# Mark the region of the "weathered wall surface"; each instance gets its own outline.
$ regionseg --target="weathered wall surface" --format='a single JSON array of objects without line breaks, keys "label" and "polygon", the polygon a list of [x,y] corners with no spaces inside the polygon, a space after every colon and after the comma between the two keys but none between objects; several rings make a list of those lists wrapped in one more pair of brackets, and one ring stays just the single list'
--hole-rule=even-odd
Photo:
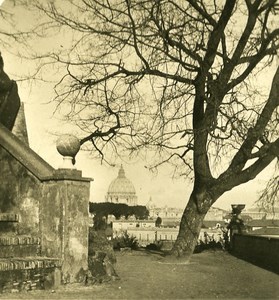
[{"label": "weathered wall surface", "polygon": [[57,179],[48,181],[44,183],[42,191],[42,199],[40,211],[40,228],[42,235],[41,246],[42,244],[42,255],[56,257],[60,255],[62,259],[62,271],[64,283],[75,282],[84,280],[84,275],[88,267],[88,214],[89,190],[90,180],[81,178],[79,173],[74,170],[67,170],[67,179],[62,180],[60,176],[63,176],[63,169],[57,173]]},{"label": "weathered wall surface", "polygon": [[12,292],[14,293],[22,291],[27,291],[40,289],[44,289],[57,288],[61,283],[60,261],[55,259],[41,259],[31,258],[19,259],[19,258],[15,261],[0,261],[0,293],[7,292]]},{"label": "weathered wall surface", "polygon": [[64,234],[65,238],[64,259],[63,260],[62,271],[65,278],[66,282],[84,281],[84,273],[88,268],[88,231],[89,227],[88,224],[89,186],[89,182],[81,182],[69,181],[64,183],[67,193],[67,197],[65,197],[66,205],[66,215],[65,213],[66,221],[65,230]]},{"label": "weathered wall surface", "polygon": [[[16,286],[20,286],[25,282],[35,280],[33,286],[40,285],[48,279],[43,276],[41,281],[34,278],[48,273],[48,269],[53,269],[49,272],[53,278],[60,276],[60,264],[62,269],[62,276],[64,283],[84,280],[85,274],[88,268],[88,212],[90,179],[83,178],[80,171],[68,169],[55,170],[51,166],[29,147],[26,124],[23,106],[20,102],[16,82],[11,81],[3,69],[4,63],[0,52],[0,292],[5,289],[11,290]],[[60,262],[57,266],[50,266],[48,261]],[[77,139],[78,150],[79,150],[79,143]],[[20,256],[21,262],[17,262]]]},{"label": "weathered wall surface", "polygon": [[[1,170],[0,175],[0,213],[11,213],[18,214],[20,217],[19,223],[21,224],[19,227],[17,223],[5,222],[0,222],[0,232],[11,231],[20,234],[38,234],[39,230],[39,200],[41,196],[40,188],[41,184],[39,180],[30,172],[25,167],[0,145],[0,166]],[[23,103],[22,103],[13,127],[13,132],[20,141],[28,147],[28,137]],[[12,98],[18,100],[18,94],[17,97]],[[1,115],[1,117],[1,123],[3,120]]]},{"label": "weathered wall surface", "polygon": [[[16,158],[0,145],[0,213],[5,214],[8,216],[17,214],[20,219],[16,222],[2,222],[0,217],[0,234],[3,237],[10,237],[10,235],[26,235],[40,238],[40,245],[26,245],[22,246],[9,245],[10,249],[7,248],[3,249],[2,257],[6,257],[7,251],[18,254],[23,254],[27,255],[30,249],[30,255],[38,254],[51,258],[57,258],[61,260],[62,276],[63,283],[82,281],[88,268],[88,212],[90,183],[90,179],[83,178],[81,172],[76,170],[66,169],[53,170],[51,176],[47,176],[42,179],[37,177],[26,168],[26,164],[18,162],[24,158],[20,157]],[[46,169],[46,173],[52,170],[48,167],[44,169],[43,163],[42,168],[38,168],[39,171]],[[37,159],[36,155],[31,159],[33,167],[33,162]],[[32,169],[36,171],[36,167]],[[20,148],[18,152],[20,155]]]},{"label": "weathered wall surface", "polygon": [[258,236],[248,235],[234,234],[233,239],[233,245],[232,250],[233,254],[243,259],[255,264],[259,266],[270,270],[279,274],[279,238],[277,238]]},{"label": "weathered wall surface", "polygon": [[[18,234],[39,234],[39,200],[41,196],[40,187],[41,184],[38,179],[27,170],[4,149],[0,147],[0,159],[1,163],[0,182],[0,213],[13,213],[21,215],[19,221],[21,225],[17,227]],[[14,224],[8,224],[0,223],[0,232],[14,228]]]},{"label": "weathered wall surface", "polygon": [[42,200],[41,204],[39,218],[40,216],[40,227],[41,237],[42,255],[49,257],[61,257],[63,249],[63,230],[64,225],[63,208],[63,197],[65,197],[62,189],[57,185],[55,181],[51,181],[42,185]]},{"label": "weathered wall surface", "polygon": [[83,281],[85,272],[88,267],[88,211],[90,184],[90,180],[82,178],[81,172],[74,170],[57,170],[51,179],[42,182],[35,177],[7,152],[2,148],[0,148],[1,163],[0,182],[0,212],[19,214],[19,223],[11,222],[0,222],[0,233],[12,233],[22,235],[38,236],[41,240],[40,251],[42,256],[59,258],[62,262],[63,283]]}]

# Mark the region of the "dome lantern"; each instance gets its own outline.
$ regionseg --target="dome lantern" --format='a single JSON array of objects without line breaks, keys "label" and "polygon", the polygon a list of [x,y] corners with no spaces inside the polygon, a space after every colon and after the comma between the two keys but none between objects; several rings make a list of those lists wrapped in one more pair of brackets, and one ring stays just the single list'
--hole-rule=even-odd
[{"label": "dome lantern", "polygon": [[122,163],[121,166],[118,172],[118,178],[125,178],[126,176],[125,177],[125,172],[123,168]]}]

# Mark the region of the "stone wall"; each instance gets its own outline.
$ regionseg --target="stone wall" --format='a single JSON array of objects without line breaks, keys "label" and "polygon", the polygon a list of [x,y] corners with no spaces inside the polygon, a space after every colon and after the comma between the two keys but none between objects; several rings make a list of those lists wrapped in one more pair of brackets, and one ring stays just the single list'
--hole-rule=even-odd
[{"label": "stone wall", "polygon": [[57,259],[50,259],[28,258],[19,258],[15,259],[6,260],[0,259],[0,292],[14,292],[34,290],[42,289],[57,288],[61,282],[61,275],[60,268],[61,262]]},{"label": "stone wall", "polygon": [[[81,281],[85,279],[88,266],[88,214],[90,179],[83,178],[80,171],[72,170],[71,164],[65,169],[54,170],[51,166],[29,147],[28,138],[23,105],[20,101],[16,82],[12,81],[4,71],[4,63],[0,52],[0,204],[0,291],[29,287],[40,287],[42,282],[51,282],[47,277],[61,277],[64,283]],[[73,146],[62,142],[61,147],[66,149],[65,153],[57,150],[66,157],[71,156]],[[74,138],[75,142],[74,157],[80,147],[78,139]]]},{"label": "stone wall", "polygon": [[[40,185],[40,181],[17,161],[13,156],[4,149],[0,147],[1,172],[0,173],[0,213],[11,213],[18,214],[20,219],[19,221],[21,225],[15,229],[13,222],[9,224],[10,229],[17,232],[17,234],[39,234],[39,200],[41,196]],[[4,230],[4,223],[0,223],[0,232]]]},{"label": "stone wall", "polygon": [[[43,257],[59,259],[61,262],[62,282],[67,283],[79,282],[84,280],[88,267],[88,214],[90,179],[82,177],[81,171],[70,169],[61,169],[55,170],[34,152],[29,147],[25,142],[20,140],[0,124],[0,237],[5,241],[11,238],[25,236],[40,240],[39,245],[30,244],[22,245],[7,245],[0,249],[0,258],[6,258],[9,251],[12,256],[33,256],[42,255]],[[17,216],[14,220],[11,216]]]},{"label": "stone wall", "polygon": [[23,257],[37,256],[41,255],[40,239],[39,237],[19,235],[15,236],[7,235],[1,235],[0,238],[0,258]]},{"label": "stone wall", "polygon": [[279,238],[273,237],[275,238],[269,237],[248,235],[234,234],[232,242],[232,253],[236,256],[243,259],[248,261],[254,264],[272,271],[279,274]]}]

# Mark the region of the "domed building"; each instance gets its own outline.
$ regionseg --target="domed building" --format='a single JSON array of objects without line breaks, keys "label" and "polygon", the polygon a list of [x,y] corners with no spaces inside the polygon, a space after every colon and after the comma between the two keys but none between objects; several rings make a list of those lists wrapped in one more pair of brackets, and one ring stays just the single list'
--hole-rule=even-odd
[{"label": "domed building", "polygon": [[121,166],[118,173],[118,177],[115,179],[110,183],[106,197],[106,201],[108,202],[117,203],[121,203],[126,204],[130,206],[134,206],[137,205],[137,197],[135,188],[132,182],[125,176],[125,172],[122,165]]},{"label": "domed building", "polygon": [[155,203],[153,201],[151,196],[148,202],[147,201],[146,207],[149,211],[154,210],[156,207]]}]

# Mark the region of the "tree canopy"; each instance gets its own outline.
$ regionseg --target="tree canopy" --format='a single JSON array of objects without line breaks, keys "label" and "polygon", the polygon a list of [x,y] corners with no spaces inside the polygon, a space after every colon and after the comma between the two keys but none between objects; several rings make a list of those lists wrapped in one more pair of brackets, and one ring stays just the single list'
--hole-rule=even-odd
[{"label": "tree canopy", "polygon": [[120,217],[125,217],[126,219],[130,216],[135,216],[136,219],[147,219],[149,215],[149,211],[148,210],[145,206],[139,205],[133,206],[129,206],[125,204],[117,203],[104,202],[102,203],[94,203],[90,202],[89,207],[89,211],[92,213],[102,217],[103,216],[108,217],[108,215],[114,215],[116,219],[120,219]]}]

